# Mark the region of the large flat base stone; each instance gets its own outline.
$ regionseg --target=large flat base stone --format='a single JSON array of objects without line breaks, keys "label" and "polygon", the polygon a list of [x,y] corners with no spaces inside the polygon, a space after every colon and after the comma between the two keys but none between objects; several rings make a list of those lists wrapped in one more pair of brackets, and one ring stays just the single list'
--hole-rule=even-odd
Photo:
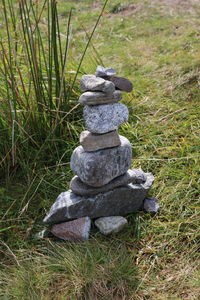
[{"label": "large flat base stone", "polygon": [[117,188],[113,190],[93,196],[87,197],[78,195],[69,190],[60,194],[55,202],[52,206],[48,215],[44,218],[43,223],[57,223],[62,222],[73,219],[80,218],[87,216],[91,218],[97,218],[99,217],[120,215],[122,216],[132,212],[140,210],[143,206],[143,202],[146,197],[149,190],[153,182],[154,178],[152,174],[148,172],[146,182],[143,184],[129,184],[125,186]]}]

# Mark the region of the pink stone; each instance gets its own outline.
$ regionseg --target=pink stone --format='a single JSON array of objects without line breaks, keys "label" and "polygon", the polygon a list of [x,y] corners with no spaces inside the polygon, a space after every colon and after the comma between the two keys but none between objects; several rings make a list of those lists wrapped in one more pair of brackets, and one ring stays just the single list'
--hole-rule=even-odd
[{"label": "pink stone", "polygon": [[91,219],[88,217],[85,217],[74,220],[53,225],[51,231],[52,234],[61,239],[69,241],[83,241],[88,239],[91,225]]}]

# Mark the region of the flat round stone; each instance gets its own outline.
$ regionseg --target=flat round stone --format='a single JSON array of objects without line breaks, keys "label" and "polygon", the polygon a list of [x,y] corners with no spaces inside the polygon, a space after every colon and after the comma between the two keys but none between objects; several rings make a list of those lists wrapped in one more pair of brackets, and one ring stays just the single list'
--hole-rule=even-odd
[{"label": "flat round stone", "polygon": [[128,120],[128,111],[127,107],[123,104],[119,103],[114,103],[116,104],[98,105],[94,106],[90,106],[86,105],[83,110],[86,129],[93,133],[104,133],[118,129],[118,127],[124,123]]},{"label": "flat round stone", "polygon": [[93,187],[88,185],[81,181],[81,180],[78,176],[74,176],[71,181],[70,184],[70,189],[75,193],[82,196],[88,196],[97,195],[97,194],[106,192],[120,186],[125,186],[128,184],[132,183],[137,184],[143,183],[147,180],[147,175],[140,169],[135,169],[131,170],[131,169],[124,174],[115,178],[107,184],[101,187]]},{"label": "flat round stone", "polygon": [[118,134],[117,131],[113,131],[103,134],[95,134],[88,131],[83,131],[80,136],[80,143],[83,147],[85,151],[89,151],[89,152],[98,150],[108,148],[119,146],[121,142]]},{"label": "flat round stone", "polygon": [[83,93],[80,97],[78,101],[80,103],[83,105],[93,105],[110,104],[115,103],[121,100],[122,99],[122,95],[120,91],[115,91],[111,94],[106,94],[102,92],[95,92],[90,91]]},{"label": "flat round stone", "polygon": [[71,158],[70,166],[73,172],[85,183],[91,186],[98,187],[105,185],[113,179],[123,174],[130,168],[132,157],[132,150],[130,142],[124,137],[120,135],[121,146],[100,150],[92,152],[85,152],[82,146],[77,147],[73,152]]}]

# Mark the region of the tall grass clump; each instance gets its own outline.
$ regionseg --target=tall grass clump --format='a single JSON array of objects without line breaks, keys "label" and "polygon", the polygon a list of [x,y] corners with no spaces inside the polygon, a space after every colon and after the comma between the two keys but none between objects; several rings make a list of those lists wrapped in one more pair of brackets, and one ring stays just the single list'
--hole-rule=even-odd
[{"label": "tall grass clump", "polygon": [[69,52],[72,33],[71,26],[72,10],[69,11],[66,23],[66,32],[61,34],[57,4],[56,0],[50,0],[36,1],[30,0],[10,1],[2,0],[1,13],[3,28],[0,38],[0,99],[1,103],[0,112],[0,129],[1,133],[0,150],[0,162],[3,175],[11,176],[18,169],[24,170],[37,168],[38,164],[41,166],[59,161],[64,152],[67,156],[66,146],[76,137],[79,126],[80,113],[76,101],[78,94],[76,79],[80,71],[82,62],[89,44],[103,11],[101,13],[86,44],[80,61],[75,63]]}]

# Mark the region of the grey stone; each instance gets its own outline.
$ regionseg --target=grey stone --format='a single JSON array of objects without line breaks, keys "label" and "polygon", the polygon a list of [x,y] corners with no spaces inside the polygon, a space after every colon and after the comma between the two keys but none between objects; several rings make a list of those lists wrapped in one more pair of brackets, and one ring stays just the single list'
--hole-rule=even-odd
[{"label": "grey stone", "polygon": [[75,220],[57,224],[53,225],[52,230],[51,228],[51,233],[57,237],[64,240],[71,241],[83,241],[88,239],[91,226],[91,219],[88,217],[84,217]]},{"label": "grey stone", "polygon": [[115,91],[115,87],[114,83],[111,82],[99,77],[97,77],[94,75],[83,75],[81,80],[80,83],[80,89],[83,91],[101,91],[107,94],[111,94]]},{"label": "grey stone", "polygon": [[159,209],[158,199],[153,197],[149,197],[145,199],[144,202],[144,209],[146,212],[153,213],[157,213]]},{"label": "grey stone", "polygon": [[113,179],[123,174],[130,168],[132,157],[132,150],[130,142],[124,137],[120,136],[121,146],[90,152],[85,152],[82,146],[77,147],[73,152],[71,158],[70,166],[73,172],[85,183],[92,186],[99,187],[105,185]]},{"label": "grey stone", "polygon": [[91,218],[96,218],[106,216],[123,216],[129,213],[140,210],[143,206],[143,202],[146,197],[149,190],[153,182],[154,178],[152,174],[148,173],[146,182],[143,184],[130,184],[126,186],[120,187],[110,191],[93,196],[87,197],[78,195],[69,190],[60,194],[55,202],[52,206],[48,215],[44,218],[43,223],[55,223],[64,222],[71,219],[81,218],[87,216]]},{"label": "grey stone", "polygon": [[101,77],[107,76],[111,76],[116,74],[116,71],[112,68],[105,68],[101,66],[97,66],[96,72],[95,75]]},{"label": "grey stone", "polygon": [[96,195],[100,193],[103,193],[113,189],[117,187],[126,185],[130,183],[143,183],[147,180],[147,175],[140,169],[132,169],[134,170],[129,170],[124,174],[114,179],[107,184],[101,187],[92,187],[82,182],[78,176],[73,177],[70,183],[70,189],[75,193],[79,195],[85,196],[89,196]]},{"label": "grey stone", "polygon": [[84,108],[84,116],[86,129],[94,133],[104,133],[115,130],[121,125],[128,120],[128,111],[127,107],[123,104],[119,103],[114,103],[116,104],[99,105],[95,106],[87,106],[87,104]]},{"label": "grey stone", "polygon": [[119,146],[121,143],[120,138],[117,132],[118,131],[113,131],[103,134],[95,134],[88,131],[83,131],[80,136],[80,143],[86,152],[87,151],[96,151],[102,149],[114,147]]},{"label": "grey stone", "polygon": [[115,87],[119,89],[120,90],[128,92],[131,92],[133,88],[131,81],[128,79],[123,77],[111,76],[109,80],[113,83],[114,83]]},{"label": "grey stone", "polygon": [[102,217],[96,220],[95,223],[95,224],[102,234],[107,235],[114,233],[118,233],[119,232],[128,224],[127,220],[123,217],[119,216],[112,216],[108,217]]},{"label": "grey stone", "polygon": [[126,78],[122,77],[112,76],[103,76],[102,79],[113,82],[115,86],[115,88],[123,91],[130,92],[132,91],[133,87],[133,86],[130,80]]},{"label": "grey stone", "polygon": [[122,95],[120,91],[114,91],[113,94],[106,94],[102,92],[93,92],[89,91],[84,93],[80,96],[78,102],[84,105],[95,105],[110,104],[115,103],[121,100],[122,99]]}]

